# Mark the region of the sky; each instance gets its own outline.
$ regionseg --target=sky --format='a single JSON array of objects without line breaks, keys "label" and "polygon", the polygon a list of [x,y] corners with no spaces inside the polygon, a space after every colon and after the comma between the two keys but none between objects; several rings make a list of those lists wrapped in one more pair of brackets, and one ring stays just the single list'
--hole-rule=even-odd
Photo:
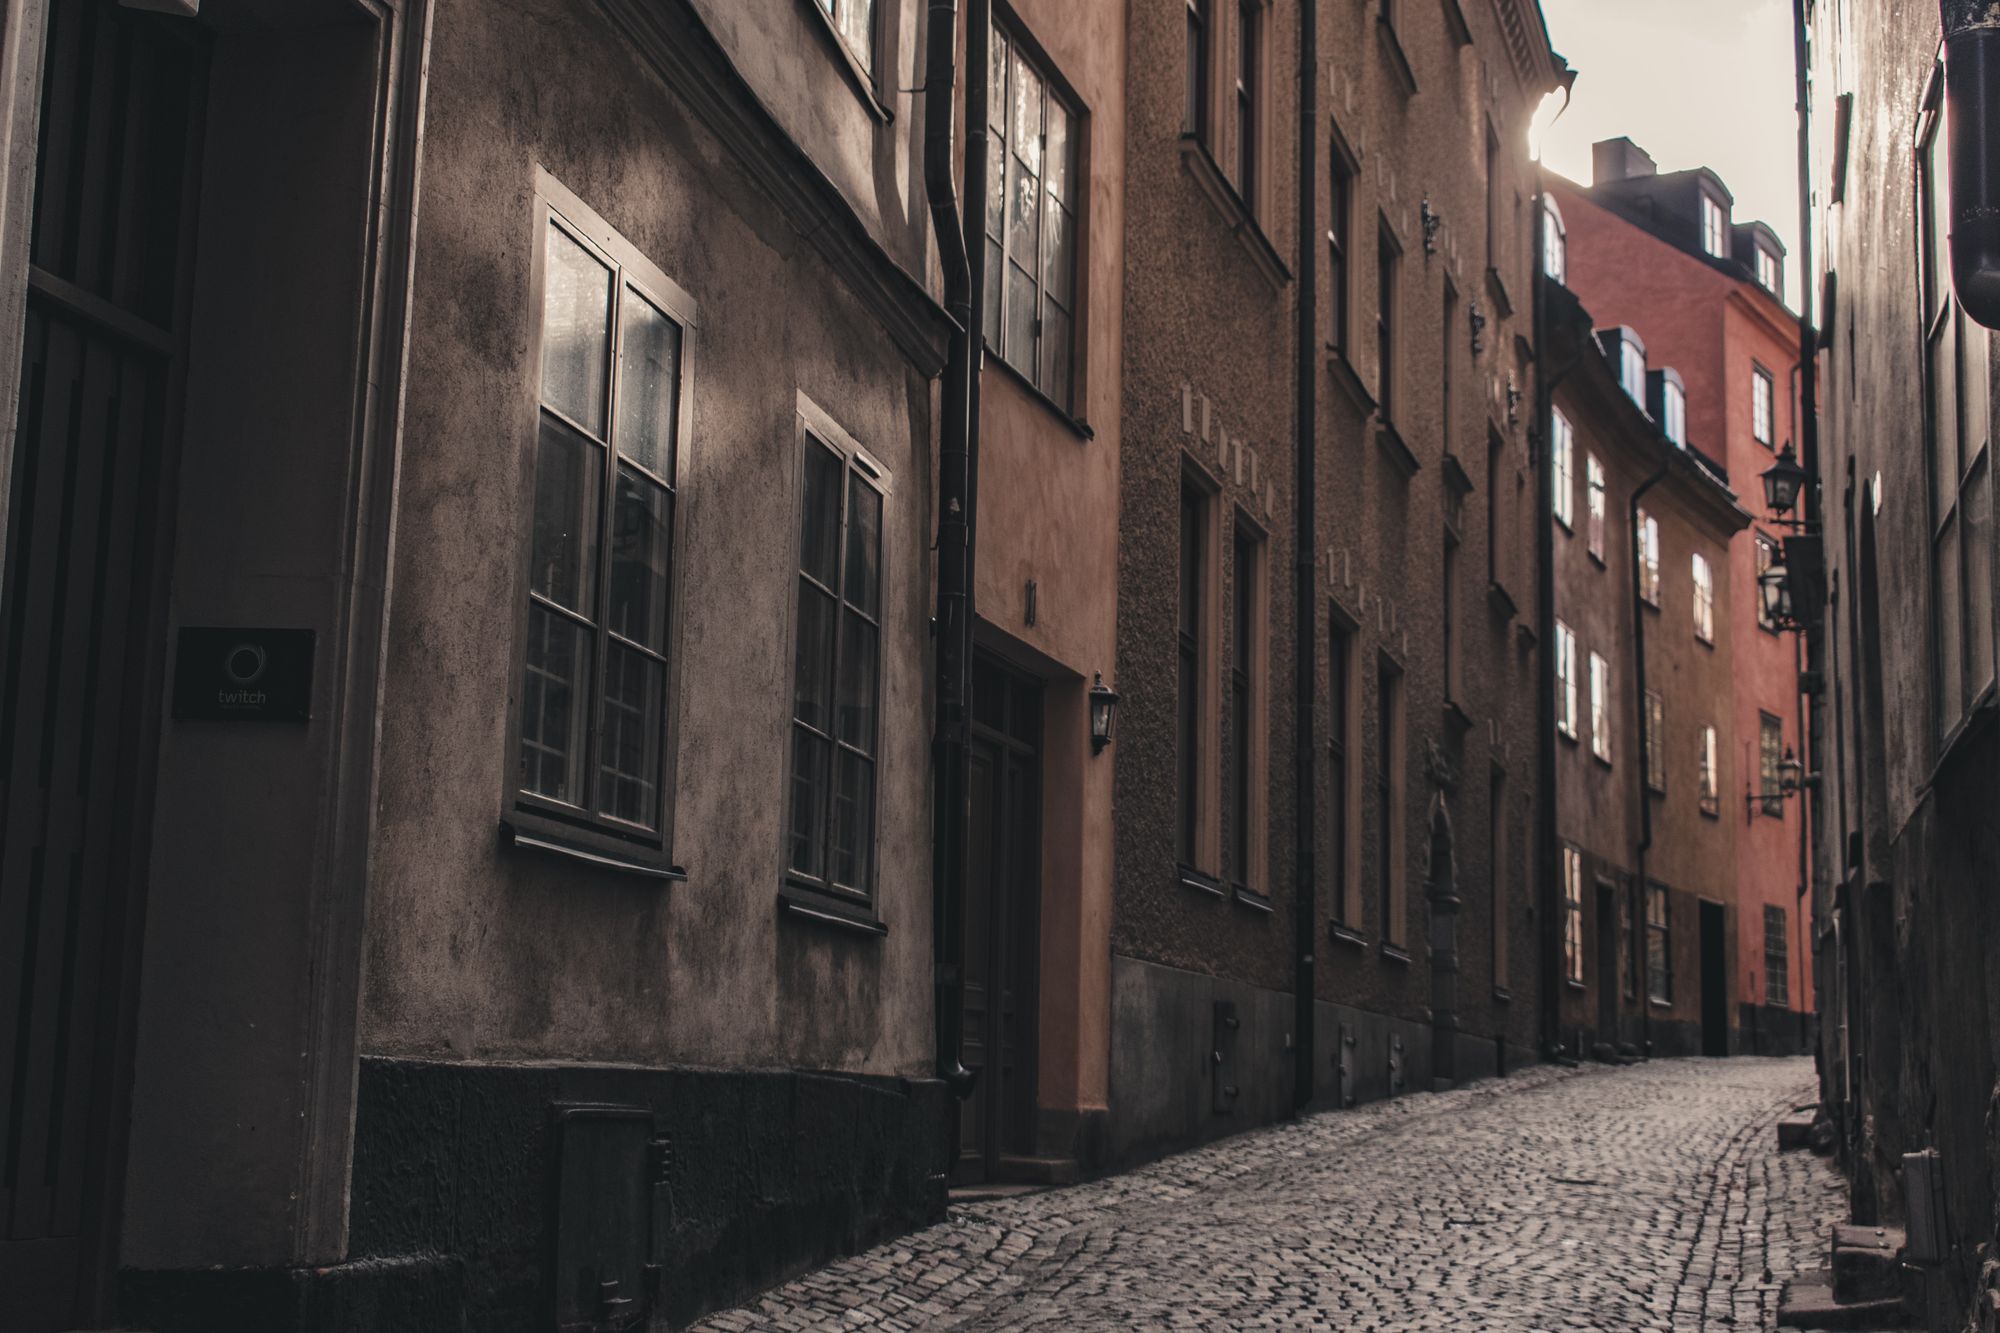
[{"label": "sky", "polygon": [[1538,119],[1540,152],[1548,167],[1585,185],[1591,182],[1591,144],[1602,139],[1626,135],[1654,158],[1663,172],[1706,165],[1718,173],[1735,198],[1734,222],[1765,221],[1790,250],[1786,268],[1787,301],[1798,308],[1798,215],[1791,0],[1541,0],[1553,47],[1579,72],[1568,107],[1550,121],[1562,98],[1554,98]]}]

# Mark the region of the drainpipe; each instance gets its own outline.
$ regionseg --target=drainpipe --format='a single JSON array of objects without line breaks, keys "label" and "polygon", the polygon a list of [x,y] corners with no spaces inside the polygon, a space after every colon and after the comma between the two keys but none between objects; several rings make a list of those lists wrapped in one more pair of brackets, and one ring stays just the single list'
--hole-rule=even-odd
[{"label": "drainpipe", "polygon": [[[1639,793],[1640,835],[1635,846],[1636,882],[1632,890],[1634,976],[1641,1021],[1642,1051],[1647,1058],[1653,1053],[1650,1035],[1650,977],[1642,965],[1650,953],[1643,907],[1648,886],[1646,859],[1653,841],[1650,795],[1647,790],[1645,768],[1647,679],[1645,602],[1641,594],[1641,563],[1638,554],[1640,500],[1672,470],[1673,458],[1670,454],[1658,470],[1633,492],[1628,503],[1628,530],[1632,535],[1632,571],[1630,586],[1634,633],[1635,700],[1641,749],[1635,775]],[[1664,745],[1663,735],[1655,743]]]},{"label": "drainpipe", "polygon": [[1296,300],[1295,545],[1294,759],[1295,769],[1295,1025],[1293,1099],[1295,1108],[1305,1108],[1313,1099],[1315,1075],[1316,834],[1315,697],[1317,650],[1316,464],[1317,310],[1316,294],[1317,78],[1317,0],[1302,0],[1299,9],[1298,235]]},{"label": "drainpipe", "polygon": [[[952,174],[957,0],[930,0],[925,84],[924,177],[944,283],[944,305],[954,324],[940,390],[936,642],[936,730],[933,746],[934,819],[933,920],[936,1073],[957,1097],[969,1096],[976,1076],[962,1064],[963,940],[962,908],[967,867],[970,609],[971,575],[969,464],[973,334],[971,275]],[[958,1115],[949,1117],[955,1159]]]},{"label": "drainpipe", "polygon": [[1547,1060],[1564,1061],[1559,1017],[1563,982],[1561,963],[1561,927],[1557,857],[1558,832],[1554,654],[1555,608],[1553,482],[1548,451],[1552,441],[1555,390],[1590,351],[1582,348],[1565,365],[1550,372],[1546,360],[1552,349],[1548,286],[1551,281],[1544,269],[1540,228],[1545,226],[1546,191],[1539,178],[1534,200],[1536,227],[1532,318],[1538,362],[1535,421],[1542,448],[1533,457],[1536,473],[1536,631],[1539,653],[1536,687],[1537,714],[1535,839],[1540,901],[1540,994],[1543,1051]]},{"label": "drainpipe", "polygon": [[1944,37],[1949,141],[1949,240],[1954,291],[1967,313],[1985,328],[2000,328],[2000,124],[2000,4],[1992,0],[1939,0]]},{"label": "drainpipe", "polygon": [[[1800,241],[1800,276],[1799,431],[1801,465],[1809,478],[1801,496],[1805,518],[1814,531],[1824,533],[1817,391],[1818,338],[1815,323],[1815,279],[1813,238],[1808,0],[1794,0],[1794,41]],[[1823,786],[1802,785],[1799,797],[1799,878],[1793,914],[1803,917],[1812,913],[1797,910],[1817,877],[1809,846],[1815,825],[1824,826]],[[1819,719],[1825,706],[1813,704],[1802,687],[1798,690],[1799,746],[1805,772],[1826,773]],[[1827,644],[1825,608],[1819,615],[1810,617],[1795,649],[1795,660],[1816,677],[1824,690]],[[1813,956],[1808,948],[1801,953],[1801,976],[1804,980],[1804,960]]]}]

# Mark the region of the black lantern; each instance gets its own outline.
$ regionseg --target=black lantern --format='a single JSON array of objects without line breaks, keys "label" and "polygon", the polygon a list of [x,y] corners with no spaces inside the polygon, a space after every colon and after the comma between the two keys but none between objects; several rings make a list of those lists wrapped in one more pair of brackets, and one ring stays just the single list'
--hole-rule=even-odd
[{"label": "black lantern", "polygon": [[1788,441],[1779,454],[1774,465],[1761,474],[1768,510],[1779,515],[1788,514],[1797,503],[1800,492],[1808,477],[1803,468],[1798,465],[1793,447]]},{"label": "black lantern", "polygon": [[1803,776],[1803,765],[1796,757],[1792,748],[1788,746],[1778,767],[1781,791],[1786,795],[1795,794],[1801,789]]},{"label": "black lantern", "polygon": [[1794,623],[1789,571],[1783,563],[1773,563],[1758,576],[1759,591],[1762,598],[1766,619],[1776,625],[1785,626]]},{"label": "black lantern", "polygon": [[1119,697],[1115,691],[1103,683],[1101,673],[1094,673],[1094,681],[1088,693],[1090,733],[1093,753],[1100,753],[1112,740],[1115,722],[1115,712]]}]

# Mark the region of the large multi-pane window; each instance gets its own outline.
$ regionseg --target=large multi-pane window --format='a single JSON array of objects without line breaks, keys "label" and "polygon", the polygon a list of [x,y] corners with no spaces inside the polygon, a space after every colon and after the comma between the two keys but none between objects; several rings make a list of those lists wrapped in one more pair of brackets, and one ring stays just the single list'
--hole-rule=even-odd
[{"label": "large multi-pane window", "polygon": [[1767,1005],[1789,1007],[1789,957],[1786,908],[1776,905],[1766,905],[1763,910],[1763,950],[1765,977],[1765,997]]},{"label": "large multi-pane window", "polygon": [[1782,786],[1783,729],[1781,720],[1772,714],[1760,712],[1759,743],[1759,785],[1760,807],[1764,815],[1782,818],[1784,811],[1784,797]]},{"label": "large multi-pane window", "polygon": [[1213,31],[1211,16],[1211,0],[1186,0],[1186,50],[1184,127],[1186,132],[1206,143],[1209,137],[1209,102],[1210,53]]},{"label": "large multi-pane window", "polygon": [[1261,184],[1258,172],[1261,130],[1259,107],[1261,80],[1263,0],[1239,0],[1238,58],[1235,94],[1237,114],[1237,183],[1242,199],[1253,214],[1257,211],[1257,192]]},{"label": "large multi-pane window", "polygon": [[1588,553],[1601,563],[1605,557],[1605,537],[1607,514],[1606,474],[1602,464],[1595,454],[1586,452],[1587,537]]},{"label": "large multi-pane window", "polygon": [[1378,353],[1378,404],[1381,418],[1385,423],[1394,421],[1396,383],[1398,368],[1396,360],[1396,297],[1400,250],[1384,222],[1378,233],[1377,349]]},{"label": "large multi-pane window", "polygon": [[1721,257],[1725,255],[1724,231],[1725,227],[1725,213],[1719,202],[1704,192],[1700,200],[1701,239],[1704,251],[1710,256]]},{"label": "large multi-pane window", "polygon": [[841,894],[871,897],[876,883],[875,818],[882,661],[883,471],[825,420],[808,420],[802,436],[797,606],[794,628],[794,681],[787,836],[789,873],[794,880]]},{"label": "large multi-pane window", "polygon": [[1990,334],[1963,314],[1951,289],[1947,241],[1945,112],[1941,96],[1928,113],[1918,158],[1924,225],[1924,336],[1932,537],[1933,712],[1940,742],[1951,737],[1995,680],[1994,508],[1989,443],[1992,420]]},{"label": "large multi-pane window", "polygon": [[1691,555],[1691,571],[1693,594],[1693,626],[1696,637],[1704,643],[1714,644],[1714,595],[1713,572],[1709,561],[1703,553],[1696,552]]},{"label": "large multi-pane window", "polygon": [[1177,780],[1177,855],[1182,866],[1197,866],[1199,853],[1200,781],[1202,756],[1200,707],[1208,508],[1209,498],[1191,480],[1183,479],[1181,492],[1178,571]]},{"label": "large multi-pane window", "polygon": [[1589,658],[1589,684],[1591,719],[1591,750],[1596,758],[1608,764],[1612,759],[1612,742],[1610,716],[1610,699],[1609,664],[1603,656],[1593,650]]},{"label": "large multi-pane window", "polygon": [[1574,474],[1574,433],[1570,422],[1558,409],[1552,412],[1551,427],[1552,508],[1555,519],[1566,528],[1573,528]]},{"label": "large multi-pane window", "polygon": [[1351,770],[1355,720],[1354,633],[1334,618],[1329,634],[1329,701],[1330,723],[1328,747],[1328,867],[1334,883],[1333,904],[1336,921],[1351,930],[1360,929],[1360,886],[1353,858],[1358,848],[1356,833],[1358,788]]},{"label": "large multi-pane window", "polygon": [[1350,333],[1350,250],[1355,173],[1354,165],[1338,141],[1337,134],[1330,136],[1329,159],[1328,275],[1330,287],[1330,346],[1343,354],[1348,351]]},{"label": "large multi-pane window", "polygon": [[1378,831],[1378,890],[1382,917],[1381,938],[1384,945],[1401,945],[1404,933],[1404,909],[1402,827],[1403,816],[1400,757],[1403,726],[1401,672],[1385,658],[1378,668],[1378,726],[1376,759]]},{"label": "large multi-pane window", "polygon": [[1577,646],[1574,632],[1559,619],[1556,625],[1556,690],[1557,726],[1559,733],[1573,740],[1577,738],[1578,686]]},{"label": "large multi-pane window", "polygon": [[1752,415],[1753,437],[1757,442],[1767,447],[1773,447],[1775,439],[1775,389],[1773,375],[1761,367],[1754,367],[1752,373]]},{"label": "large multi-pane window", "polygon": [[1646,782],[1652,791],[1664,793],[1666,788],[1663,696],[1658,690],[1648,689],[1645,694],[1645,733],[1644,737]]},{"label": "large multi-pane window", "polygon": [[1673,995],[1673,976],[1668,892],[1664,886],[1655,883],[1647,885],[1646,896],[1647,986],[1649,999],[1664,1004],[1672,1003]]},{"label": "large multi-pane window", "polygon": [[565,191],[543,182],[541,366],[516,764],[516,814],[554,829],[664,857],[668,830],[670,599],[678,453],[685,414],[683,343],[692,320],[692,301]]},{"label": "large multi-pane window", "polygon": [[1758,577],[1757,594],[1755,598],[1757,622],[1761,628],[1775,632],[1780,629],[1762,593],[1762,577],[1777,561],[1777,546],[1772,539],[1760,533],[1755,535],[1755,572]]},{"label": "large multi-pane window", "polygon": [[1233,576],[1229,685],[1230,731],[1226,785],[1230,812],[1229,862],[1224,873],[1234,884],[1260,888],[1255,882],[1256,743],[1258,657],[1261,652],[1261,589],[1263,548],[1261,536],[1239,519],[1235,525],[1232,544]]},{"label": "large multi-pane window", "polygon": [[1719,773],[1717,731],[1713,724],[1705,724],[1701,729],[1699,741],[1698,799],[1701,812],[1710,816],[1719,814],[1720,777]]},{"label": "large multi-pane window", "polygon": [[863,69],[872,77],[875,70],[874,0],[816,0]]},{"label": "large multi-pane window", "polygon": [[1077,254],[1077,167],[1081,121],[1070,104],[1008,32],[996,26],[991,41],[984,312],[984,339],[1002,359],[1065,412],[1072,404]]},{"label": "large multi-pane window", "polygon": [[1563,903],[1563,955],[1565,981],[1580,986],[1584,983],[1583,892],[1582,854],[1575,847],[1565,846],[1561,850],[1561,864]]},{"label": "large multi-pane window", "polygon": [[1637,513],[1634,534],[1637,559],[1639,563],[1640,594],[1643,600],[1655,607],[1660,606],[1661,588],[1661,564],[1658,521],[1641,509]]}]

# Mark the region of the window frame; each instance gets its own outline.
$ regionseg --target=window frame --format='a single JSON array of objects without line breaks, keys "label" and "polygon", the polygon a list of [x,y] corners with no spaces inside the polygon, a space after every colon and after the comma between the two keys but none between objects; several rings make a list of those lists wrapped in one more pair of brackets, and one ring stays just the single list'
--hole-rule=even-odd
[{"label": "window frame", "polygon": [[1572,845],[1565,844],[1560,848],[1561,860],[1560,868],[1563,916],[1562,930],[1564,982],[1572,988],[1583,989],[1586,985],[1583,931],[1583,880],[1581,851]]},{"label": "window frame", "polygon": [[1784,747],[1783,719],[1767,711],[1759,710],[1759,778],[1757,811],[1762,816],[1783,819],[1785,812],[1785,798],[1782,788],[1781,766]]},{"label": "window frame", "polygon": [[1711,818],[1719,817],[1721,778],[1719,770],[1719,751],[1716,727],[1711,723],[1704,723],[1698,735],[1699,753],[1698,786],[1698,802],[1700,813]]},{"label": "window frame", "polygon": [[1552,517],[1568,532],[1574,532],[1575,446],[1573,425],[1561,410],[1552,407],[1550,463],[1552,471]]},{"label": "window frame", "polygon": [[[697,359],[698,310],[694,299],[613,226],[539,164],[534,168],[533,221],[528,297],[533,320],[521,401],[526,430],[516,475],[522,531],[515,561],[514,610],[500,824],[510,843],[580,858],[605,868],[665,880],[686,878],[673,863],[680,730],[683,617],[679,614],[686,552],[686,456],[693,446],[692,401]],[[670,518],[664,596],[659,769],[655,798],[656,826],[651,829],[596,811],[597,747],[601,742],[605,663],[612,634],[607,622],[611,533],[621,455],[617,440],[623,322],[620,315],[628,286],[681,329],[672,454],[666,473],[644,470],[667,487]],[[585,804],[577,805],[527,790],[519,778],[533,589],[536,468],[544,413],[603,448],[593,609],[587,619],[592,640],[588,698],[585,702]],[[613,297],[606,310],[608,333],[603,386],[603,440],[543,400],[549,232],[553,226],[607,268]]]},{"label": "window frame", "polygon": [[1382,423],[1394,426],[1400,365],[1398,324],[1402,247],[1385,216],[1378,223],[1377,352],[1377,410]]},{"label": "window frame", "polygon": [[1774,294],[1778,294],[1782,285],[1782,271],[1781,262],[1776,255],[1765,246],[1757,245],[1755,249],[1755,274],[1757,282],[1768,291]]},{"label": "window frame", "polygon": [[1606,562],[1606,539],[1608,494],[1606,473],[1602,463],[1594,452],[1585,451],[1587,548],[1589,555],[1602,567]]},{"label": "window frame", "polygon": [[[1674,976],[1672,948],[1671,903],[1667,887],[1657,882],[1649,882],[1646,891],[1646,950],[1647,996],[1649,1003],[1666,1006],[1672,1004]],[[1658,964],[1655,963],[1654,940],[1658,940]]]},{"label": "window frame", "polygon": [[1334,925],[1354,935],[1363,930],[1361,852],[1363,844],[1361,802],[1364,783],[1356,780],[1360,756],[1356,732],[1361,720],[1360,680],[1355,669],[1358,651],[1358,625],[1341,612],[1337,604],[1329,604],[1329,728],[1328,751],[1329,864],[1336,879],[1333,893]]},{"label": "window frame", "polygon": [[1644,746],[1645,780],[1649,791],[1663,795],[1667,790],[1664,696],[1661,690],[1648,688],[1645,693]]},{"label": "window frame", "polygon": [[1756,619],[1760,628],[1774,635],[1780,634],[1782,630],[1773,617],[1762,594],[1762,575],[1778,561],[1779,555],[1776,540],[1760,532],[1753,532],[1754,571],[1757,578],[1755,586],[1759,591],[1754,599]]},{"label": "window frame", "polygon": [[1379,935],[1382,948],[1400,954],[1406,945],[1408,909],[1403,764],[1403,750],[1407,735],[1404,673],[1402,666],[1383,652],[1377,662],[1377,741],[1376,766],[1378,842],[1378,897],[1382,918]]},{"label": "window frame", "polygon": [[1610,665],[1607,659],[1595,649],[1589,653],[1588,669],[1591,716],[1591,751],[1594,757],[1608,767],[1614,762],[1610,730]]},{"label": "window frame", "polygon": [[1766,449],[1775,449],[1775,379],[1773,373],[1758,363],[1752,363],[1752,438]]},{"label": "window frame", "polygon": [[1185,97],[1183,132],[1212,151],[1213,108],[1214,0],[1186,0]]},{"label": "window frame", "polygon": [[1267,830],[1266,752],[1267,676],[1269,625],[1267,595],[1268,544],[1265,532],[1240,509],[1233,516],[1231,536],[1231,598],[1230,655],[1224,674],[1229,698],[1230,737],[1225,754],[1227,772],[1224,783],[1231,828],[1224,845],[1228,855],[1223,877],[1233,888],[1263,893]]},{"label": "window frame", "polygon": [[1561,286],[1567,286],[1567,246],[1566,227],[1554,198],[1545,196],[1544,204],[1542,257],[1544,274]]},{"label": "window frame", "polygon": [[1763,955],[1765,975],[1765,1004],[1770,1007],[1790,1008],[1788,913],[1783,905],[1763,904]]},{"label": "window frame", "polygon": [[1261,214],[1259,203],[1263,187],[1264,111],[1266,54],[1264,38],[1268,13],[1264,0],[1237,0],[1237,59],[1234,85],[1237,191],[1253,219]]},{"label": "window frame", "polygon": [[1641,600],[1655,611],[1662,608],[1662,579],[1658,520],[1642,507],[1637,510],[1638,521],[1635,526],[1635,557],[1639,563],[1639,587]]},{"label": "window frame", "polygon": [[1331,298],[1330,348],[1350,360],[1352,302],[1352,238],[1355,203],[1354,188],[1359,172],[1354,156],[1347,148],[1337,124],[1330,125],[1328,169],[1329,207],[1327,236]]},{"label": "window frame", "polygon": [[879,62],[883,46],[881,34],[885,5],[884,0],[861,0],[867,7],[867,50],[858,50],[842,24],[841,9],[856,0],[805,0],[835,42],[870,110],[880,119],[886,120],[890,114],[883,97],[884,87]]},{"label": "window frame", "polygon": [[1713,258],[1726,258],[1727,215],[1721,203],[1707,190],[1701,190],[1700,195],[1700,241],[1704,253]]},{"label": "window frame", "polygon": [[1680,448],[1687,448],[1686,421],[1686,397],[1684,387],[1668,377],[1662,384],[1662,433]]},{"label": "window frame", "polygon": [[[1176,861],[1183,875],[1194,874],[1206,880],[1220,868],[1219,794],[1214,788],[1219,766],[1209,763],[1208,755],[1220,742],[1218,721],[1219,663],[1215,660],[1219,645],[1218,511],[1221,499],[1211,482],[1191,466],[1183,464],[1181,483],[1176,578]],[[1191,613],[1185,607],[1183,594],[1191,589],[1194,603]],[[1187,570],[1190,554],[1193,562],[1191,581]]]},{"label": "window frame", "polygon": [[[887,758],[883,751],[885,682],[890,662],[888,624],[894,479],[888,468],[813,401],[800,392],[794,418],[792,492],[791,592],[786,635],[787,713],[779,839],[780,893],[788,899],[801,899],[817,910],[831,906],[867,925],[879,924],[879,900],[882,796]],[[878,534],[876,602],[877,659],[870,710],[874,724],[874,748],[864,756],[875,771],[866,836],[869,849],[870,882],[864,889],[838,883],[831,873],[834,830],[833,810],[838,800],[838,763],[841,753],[857,748],[839,738],[837,722],[823,734],[831,744],[821,827],[823,875],[817,876],[792,866],[790,851],[793,778],[792,734],[801,724],[789,710],[797,690],[797,638],[800,618],[797,582],[802,576],[804,488],[807,449],[817,445],[840,459],[839,519],[833,538],[840,587],[834,588],[834,624],[827,689],[831,708],[838,709],[845,619],[852,608],[847,591],[847,539],[853,483],[857,480],[876,491],[882,507]]]},{"label": "window frame", "polygon": [[1712,648],[1715,643],[1715,602],[1713,565],[1703,552],[1695,551],[1691,553],[1690,570],[1693,595],[1693,627],[1696,640]]},{"label": "window frame", "polygon": [[1556,651],[1557,711],[1556,722],[1559,735],[1572,742],[1578,741],[1579,683],[1577,679],[1577,640],[1573,629],[1558,617],[1555,624]]}]

